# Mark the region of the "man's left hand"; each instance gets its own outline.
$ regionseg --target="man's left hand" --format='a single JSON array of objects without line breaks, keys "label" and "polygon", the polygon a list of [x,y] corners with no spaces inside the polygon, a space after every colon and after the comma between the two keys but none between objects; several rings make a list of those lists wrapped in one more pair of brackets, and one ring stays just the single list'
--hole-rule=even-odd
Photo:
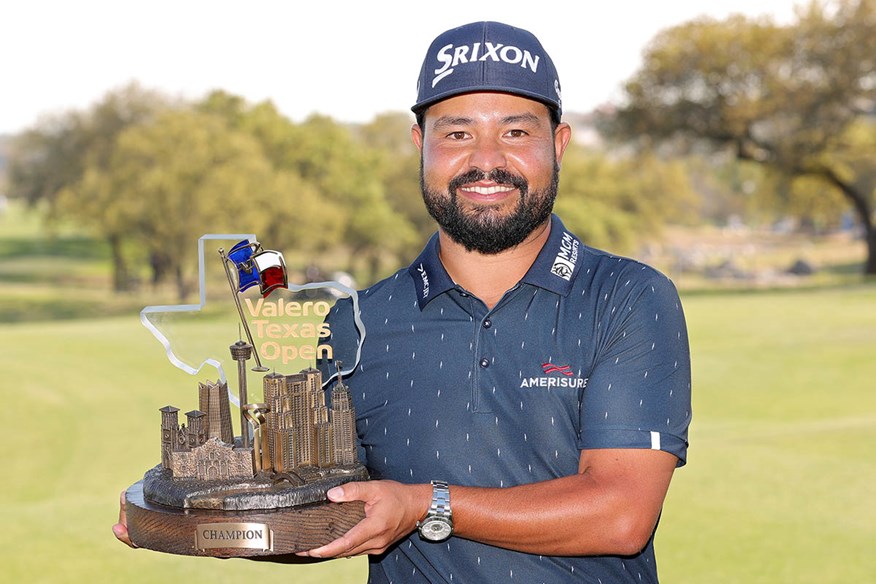
[{"label": "man's left hand", "polygon": [[333,502],[363,501],[365,505],[365,518],[339,538],[325,545],[315,549],[298,553],[298,555],[317,558],[348,557],[364,554],[379,554],[384,552],[394,543],[414,530],[418,520],[425,516],[430,503],[432,489],[430,485],[408,485],[392,481],[377,480],[364,482],[352,482],[330,489],[327,494],[328,499]]}]

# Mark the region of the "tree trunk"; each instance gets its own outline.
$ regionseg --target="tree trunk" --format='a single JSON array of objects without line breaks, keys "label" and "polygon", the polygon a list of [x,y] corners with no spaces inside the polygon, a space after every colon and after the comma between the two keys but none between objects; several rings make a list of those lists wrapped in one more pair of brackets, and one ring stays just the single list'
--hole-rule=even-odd
[{"label": "tree trunk", "polygon": [[128,292],[130,283],[127,265],[122,252],[122,240],[119,235],[114,234],[109,236],[108,240],[111,248],[113,290],[116,292]]},{"label": "tree trunk", "polygon": [[876,233],[871,224],[869,233],[866,234],[867,252],[867,257],[865,265],[864,274],[870,276],[876,276]]},{"label": "tree trunk", "polygon": [[855,186],[844,181],[829,167],[816,173],[838,188],[852,204],[864,230],[864,238],[867,249],[867,257],[865,261],[863,273],[869,276],[876,275],[876,229],[873,222],[873,215],[870,203],[865,193],[859,191]]},{"label": "tree trunk", "polygon": [[189,293],[189,288],[187,280],[186,280],[182,266],[178,265],[175,268],[175,275],[178,299],[180,303],[185,303]]}]

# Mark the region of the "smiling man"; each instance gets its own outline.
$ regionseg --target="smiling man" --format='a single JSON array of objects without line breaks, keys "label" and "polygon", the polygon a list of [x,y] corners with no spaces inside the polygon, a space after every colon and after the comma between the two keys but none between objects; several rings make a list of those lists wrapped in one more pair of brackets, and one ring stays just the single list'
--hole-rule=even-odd
[{"label": "smiling man", "polygon": [[360,299],[368,336],[362,348],[361,366],[347,379],[354,392],[361,457],[376,480],[345,485],[329,492],[332,501],[364,500],[367,517],[339,540],[301,555],[332,557],[370,554],[370,582],[657,582],[653,537],[674,469],[685,463],[690,412],[690,361],[685,322],[675,288],[667,278],[643,264],[587,247],[552,214],[563,155],[572,133],[561,120],[560,83],[551,59],[533,34],[498,22],[477,22],[445,32],[431,44],[420,73],[412,139],[420,152],[423,201],[440,228],[413,265],[364,292]]}]

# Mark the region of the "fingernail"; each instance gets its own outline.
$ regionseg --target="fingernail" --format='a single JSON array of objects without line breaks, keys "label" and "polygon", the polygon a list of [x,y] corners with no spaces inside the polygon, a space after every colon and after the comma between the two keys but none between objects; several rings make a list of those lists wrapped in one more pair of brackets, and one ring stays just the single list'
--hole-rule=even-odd
[{"label": "fingernail", "polygon": [[326,494],[329,499],[339,498],[343,496],[343,487],[334,487],[328,490]]}]

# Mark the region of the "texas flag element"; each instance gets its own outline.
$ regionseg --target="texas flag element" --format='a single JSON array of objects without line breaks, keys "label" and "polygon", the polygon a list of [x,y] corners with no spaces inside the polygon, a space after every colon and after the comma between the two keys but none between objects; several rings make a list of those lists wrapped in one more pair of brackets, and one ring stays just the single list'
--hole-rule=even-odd
[{"label": "texas flag element", "polygon": [[259,282],[262,295],[267,295],[273,290],[280,287],[286,288],[288,284],[287,273],[283,255],[279,252],[271,250],[265,250],[254,255],[252,259],[259,274]]},{"label": "texas flag element", "polygon": [[258,242],[251,242],[244,240],[235,245],[228,253],[228,259],[236,266],[238,281],[237,287],[238,292],[242,292],[258,283],[262,295],[265,296],[275,289],[280,287],[287,288],[288,280],[285,262],[282,253],[271,250],[263,250]]}]

